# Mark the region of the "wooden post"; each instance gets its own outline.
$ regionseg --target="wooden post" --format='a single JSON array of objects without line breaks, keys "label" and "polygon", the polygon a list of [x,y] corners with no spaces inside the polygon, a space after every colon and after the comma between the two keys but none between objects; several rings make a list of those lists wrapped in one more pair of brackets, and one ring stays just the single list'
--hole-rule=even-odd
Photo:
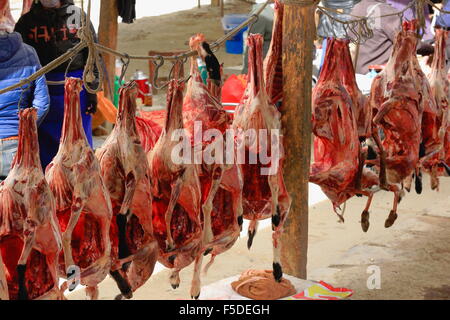
[{"label": "wooden post", "polygon": [[226,0],[220,0],[220,9],[221,17],[225,16],[224,15],[224,1]]},{"label": "wooden post", "polygon": [[211,0],[211,6],[214,7],[219,7],[220,5],[220,0]]},{"label": "wooden post", "polygon": [[198,0],[198,8],[201,8],[201,0]]},{"label": "wooden post", "polygon": [[[98,33],[99,43],[115,50],[117,47],[118,23],[118,10],[116,1],[106,0],[101,0],[100,16],[100,20]],[[112,100],[113,97],[113,93],[109,91],[114,89],[115,63],[116,56],[111,55],[107,54],[103,54],[102,56],[104,60],[107,72],[109,79],[105,79],[103,84],[104,88],[105,96]]]},{"label": "wooden post", "polygon": [[286,186],[292,198],[291,209],[285,225],[285,230],[281,238],[282,244],[282,258],[283,272],[301,278],[306,279],[308,236],[308,185],[311,151],[311,101],[313,49],[315,34],[314,12],[315,6],[313,0],[285,0],[283,27],[283,105],[281,109],[285,151],[284,174]]}]

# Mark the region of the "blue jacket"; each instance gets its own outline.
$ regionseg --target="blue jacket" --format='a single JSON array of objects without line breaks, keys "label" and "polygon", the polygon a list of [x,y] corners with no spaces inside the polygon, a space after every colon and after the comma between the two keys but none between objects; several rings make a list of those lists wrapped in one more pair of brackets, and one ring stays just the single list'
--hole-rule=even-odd
[{"label": "blue jacket", "polygon": [[[21,35],[16,32],[4,35],[0,35],[0,90],[15,84],[39,70],[41,66],[36,53],[32,47],[23,43]],[[0,139],[17,136],[19,123],[18,114],[18,105],[21,97],[22,89],[19,88],[0,95]],[[45,77],[42,76],[22,88],[29,88],[23,92],[20,107],[22,108],[35,107],[38,111],[38,125],[42,122],[48,111],[50,101]]]},{"label": "blue jacket", "polygon": [[[436,16],[436,25],[442,27],[446,27],[446,28],[450,27],[450,14],[440,13]],[[450,1],[446,0],[445,0],[442,9],[446,11],[450,11]]]}]

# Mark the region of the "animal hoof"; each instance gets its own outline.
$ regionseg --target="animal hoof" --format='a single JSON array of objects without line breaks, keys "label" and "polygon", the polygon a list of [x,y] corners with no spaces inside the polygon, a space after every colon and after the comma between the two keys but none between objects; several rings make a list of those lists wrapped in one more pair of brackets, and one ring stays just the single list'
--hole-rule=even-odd
[{"label": "animal hoof", "polygon": [[177,289],[179,286],[179,284],[171,284],[171,286],[173,289]]},{"label": "animal hoof", "polygon": [[207,248],[203,254],[205,256],[206,256],[212,252],[213,248],[208,248],[208,250]]},{"label": "animal hoof", "polygon": [[366,232],[368,231],[370,225],[369,220],[369,212],[365,210],[364,210],[361,215],[361,226],[363,231]]},{"label": "animal hoof", "polygon": [[281,265],[277,262],[275,263],[273,263],[273,274],[274,278],[277,282],[281,282],[282,276],[283,274]]},{"label": "animal hoof", "polygon": [[243,220],[243,216],[238,216],[237,220],[238,224],[241,228],[242,229]]},{"label": "animal hoof", "polygon": [[415,190],[417,194],[421,194],[422,192],[423,187],[422,184],[422,178],[421,174],[420,174],[416,176],[415,181]]},{"label": "animal hoof", "polygon": [[398,216],[394,211],[391,211],[388,218],[386,219],[385,224],[385,228],[387,228],[391,227],[394,223]]},{"label": "animal hoof", "polygon": [[168,259],[168,260],[170,264],[174,264],[175,258],[176,260],[176,255],[174,254],[175,255],[171,255]]},{"label": "animal hoof", "polygon": [[276,211],[277,211],[275,215],[272,216],[272,230],[275,230],[276,227],[278,227],[281,221],[281,213],[279,207],[280,206],[277,206]]},{"label": "animal hoof", "polygon": [[196,296],[191,296],[191,299],[196,300],[198,300],[200,295],[200,293]]},{"label": "animal hoof", "polygon": [[120,294],[116,296],[114,300],[124,300],[124,298],[122,294]]}]

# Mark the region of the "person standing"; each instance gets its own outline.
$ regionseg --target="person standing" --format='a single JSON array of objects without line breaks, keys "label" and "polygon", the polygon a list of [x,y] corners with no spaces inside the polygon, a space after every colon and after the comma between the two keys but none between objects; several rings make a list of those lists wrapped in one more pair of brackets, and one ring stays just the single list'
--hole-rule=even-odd
[{"label": "person standing", "polygon": [[370,65],[383,65],[387,62],[391,54],[396,35],[401,30],[401,22],[398,15],[390,15],[397,12],[397,10],[383,0],[363,0],[353,7],[351,14],[358,16],[375,17],[383,16],[382,18],[370,20],[373,36],[360,45],[355,72],[361,74],[368,74]]},{"label": "person standing", "polygon": [[[359,46],[359,52],[356,57],[354,56],[357,60],[355,72],[361,74],[368,74],[370,65],[383,65],[387,63],[391,55],[396,36],[401,29],[401,21],[398,14],[399,10],[396,9],[384,0],[362,0],[352,8],[351,15],[362,16],[373,18],[369,20],[370,26],[374,35]],[[434,51],[433,47],[426,41],[419,41],[417,48],[417,54],[425,56],[432,54]]]},{"label": "person standing", "polygon": [[[48,112],[49,106],[49,97],[45,77],[41,76],[24,87],[9,91],[0,95],[0,180],[4,180],[8,174],[14,157],[17,151],[18,145],[18,136],[19,126],[18,109],[21,108],[33,107],[37,108],[38,125],[40,125]],[[23,43],[21,35],[13,31],[13,26],[4,16],[0,18],[0,89],[4,89],[30,76],[41,68],[38,57],[34,49],[30,46]]]},{"label": "person standing", "polygon": [[[16,24],[15,30],[21,34],[24,42],[35,48],[42,65],[46,65],[68,51],[80,42],[77,33],[81,26],[81,21],[83,14],[82,9],[74,5],[73,0],[40,0],[34,3],[29,12],[22,16]],[[43,168],[49,164],[58,151],[62,128],[64,113],[64,85],[49,85],[51,103],[49,113],[38,130],[40,150],[40,156]],[[88,50],[86,47],[71,59],[45,75],[48,81],[58,82],[64,80],[66,72],[68,77],[82,78],[88,55]],[[88,141],[92,148],[92,114],[96,112],[97,102],[97,95],[88,93],[84,88],[80,94],[80,98],[83,127]],[[95,80],[90,86],[96,88],[99,80]],[[91,24],[91,31],[95,32]]]}]

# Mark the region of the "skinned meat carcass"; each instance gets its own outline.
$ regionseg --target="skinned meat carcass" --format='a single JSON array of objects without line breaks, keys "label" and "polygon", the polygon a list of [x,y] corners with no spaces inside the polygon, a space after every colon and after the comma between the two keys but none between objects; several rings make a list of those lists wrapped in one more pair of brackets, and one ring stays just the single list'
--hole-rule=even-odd
[{"label": "skinned meat carcass", "polygon": [[[198,33],[190,38],[189,45],[191,50],[199,52],[199,57],[205,60],[206,66],[207,68],[215,68],[217,66],[208,66],[208,62],[206,57],[202,57],[200,53],[201,50],[205,52],[204,45],[208,45],[206,46],[209,47],[209,45],[206,41],[204,34]],[[212,97],[214,97],[217,101],[221,102],[221,86],[214,81],[208,77],[206,81],[207,83],[207,89]],[[190,74],[192,78],[193,75],[194,77],[193,70],[194,65],[198,69],[197,63],[194,61],[195,57],[191,57],[191,70]],[[211,50],[208,54],[210,59],[217,59]],[[220,65],[220,77],[222,78],[223,71],[222,69],[223,65]],[[191,88],[192,85],[188,85],[188,91],[190,86]],[[211,71],[208,69],[208,73]]]},{"label": "skinned meat carcass", "polygon": [[367,232],[369,225],[369,207],[374,193],[369,189],[378,183],[378,178],[376,174],[363,166],[368,152],[362,148],[359,139],[359,132],[357,123],[358,115],[362,107],[359,89],[357,88],[354,71],[348,45],[349,40],[333,39],[329,38],[323,67],[318,82],[314,88],[312,96],[312,118],[314,138],[314,161],[311,166],[310,181],[319,185],[323,191],[332,202],[334,210],[343,222],[343,216],[339,214],[337,209],[349,199],[355,195],[365,195],[369,197],[366,206],[363,212],[361,222],[363,230]]},{"label": "skinned meat carcass", "polygon": [[141,118],[143,117],[136,116],[135,118],[136,122],[136,126],[142,146],[146,154],[151,151],[158,140],[160,136],[162,131],[162,127],[153,121],[149,119]]},{"label": "skinned meat carcass", "polygon": [[64,252],[60,256],[60,274],[69,278],[69,269],[73,266],[79,268],[80,283],[86,286],[86,295],[91,299],[98,299],[98,284],[107,276],[111,262],[110,256],[111,244],[109,235],[112,213],[110,197],[101,177],[99,163],[88,143],[82,125],[80,103],[80,93],[82,89],[82,80],[74,78],[67,78],[65,85],[65,98],[64,118],[59,150],[55,157],[46,169],[46,178],[56,199],[56,212],[62,232],[63,248]]},{"label": "skinned meat carcass", "polygon": [[183,94],[184,85],[173,79],[169,84],[167,95],[167,113],[165,125],[158,141],[147,157],[150,167],[150,178],[152,187],[153,205],[153,226],[154,234],[159,244],[159,262],[169,268],[173,269],[170,279],[172,287],[177,288],[180,282],[179,272],[195,260],[194,275],[191,288],[191,297],[198,298],[200,291],[200,272],[203,256],[202,252],[204,235],[201,220],[201,188],[199,178],[199,166],[194,164],[192,147],[190,141],[184,129],[182,112]]},{"label": "skinned meat carcass", "polygon": [[[431,189],[438,189],[439,184],[439,180],[438,176],[442,174],[445,168],[450,176],[450,170],[445,162],[446,148],[445,150],[446,136],[448,128],[449,105],[450,97],[449,83],[446,70],[446,44],[448,37],[448,31],[440,28],[435,28],[435,49],[431,68],[431,72],[428,76],[432,94],[436,101],[437,111],[435,115],[435,119],[436,123],[425,123],[425,111],[422,125],[422,129],[430,133],[427,135],[438,139],[439,146],[436,152],[423,161],[422,166],[426,172],[430,174],[431,180]],[[423,126],[435,124],[435,127],[429,128]],[[427,119],[434,120],[429,115]]]},{"label": "skinned meat carcass", "polygon": [[274,104],[283,98],[283,79],[282,56],[282,41],[284,4],[278,0],[275,0],[274,24],[273,25],[272,38],[269,49],[263,63],[264,75],[267,93],[269,97],[270,103]]},{"label": "skinned meat carcass", "polygon": [[[199,175],[202,191],[202,210],[206,237],[204,240],[205,254],[211,253],[211,261],[205,269],[209,267],[214,260],[215,256],[231,248],[239,236],[243,220],[242,213],[242,192],[243,184],[241,171],[234,158],[227,164],[225,150],[226,140],[230,139],[234,143],[234,136],[225,134],[229,124],[229,118],[222,106],[203,83],[200,75],[195,57],[191,57],[191,63],[190,78],[187,85],[187,91],[183,101],[183,120],[184,126],[194,148],[196,164],[201,165]],[[190,46],[193,51],[197,46],[198,41],[203,41],[204,35],[198,34],[190,38]],[[209,157],[212,161],[208,161],[204,158]]]},{"label": "skinned meat carcass", "polygon": [[2,257],[0,253],[0,300],[9,300],[8,287],[5,272],[6,269],[3,263]]},{"label": "skinned meat carcass", "polygon": [[[0,185],[0,251],[6,270],[6,277],[10,300],[31,300],[36,299],[49,300],[64,299],[58,285],[57,269],[58,258],[62,245],[60,230],[57,220],[53,195],[45,179],[40,162],[36,120],[37,120],[37,110],[33,108],[20,110],[19,135],[19,145],[9,174],[5,181]],[[2,290],[2,282],[0,278],[0,293]]]},{"label": "skinned meat carcass", "polygon": [[23,15],[29,12],[33,3],[36,0],[23,0],[23,5],[21,15]]},{"label": "skinned meat carcass", "polygon": [[[153,235],[152,216],[152,199],[148,165],[145,152],[142,146],[138,128],[143,132],[142,136],[147,136],[149,149],[154,138],[153,127],[141,119],[136,118],[136,105],[137,87],[134,81],[120,88],[119,108],[115,127],[101,148],[97,149],[96,154],[100,162],[102,176],[111,198],[113,213],[110,236],[112,244],[112,265],[110,274],[116,282],[121,292],[115,299],[131,298],[134,291],[140,287],[150,278],[157,260],[158,250],[158,245]],[[150,131],[144,132],[145,127]]]},{"label": "skinned meat carcass", "polygon": [[15,21],[11,13],[10,7],[9,0],[0,0],[0,23],[4,23],[9,26],[13,29],[15,24]]},{"label": "skinned meat carcass", "polygon": [[243,208],[244,218],[250,220],[248,247],[250,248],[257,229],[257,221],[272,217],[273,241],[274,258],[273,265],[274,280],[281,281],[282,271],[280,260],[280,245],[279,238],[283,229],[283,225],[289,212],[291,201],[284,184],[282,164],[283,152],[281,129],[281,115],[274,105],[269,102],[264,81],[262,50],[263,40],[260,34],[251,34],[247,40],[249,51],[248,59],[249,63],[248,84],[242,100],[236,110],[232,126],[235,131],[237,144],[238,162],[242,170],[244,183],[243,196]]},{"label": "skinned meat carcass", "polygon": [[349,41],[341,40],[335,40],[338,41],[345,41],[344,47],[339,51],[343,54],[342,58],[343,64],[340,70],[341,81],[343,86],[350,96],[352,109],[357,124],[359,140],[363,141],[367,138],[371,137],[372,127],[372,118],[371,120],[372,113],[366,97],[362,93],[358,87],[349,48]]},{"label": "skinned meat carcass", "polygon": [[[385,68],[373,81],[369,101],[370,107],[374,115],[373,120],[374,127],[373,136],[378,148],[379,160],[380,188],[394,192],[394,201],[393,208],[386,223],[386,227],[391,226],[397,217],[397,205],[400,199],[400,191],[399,184],[406,183],[418,167],[422,138],[422,118],[425,109],[431,114],[436,107],[434,103],[428,81],[422,71],[416,57],[416,47],[418,40],[416,31],[417,21],[403,22],[402,30],[397,34],[391,56]],[[379,129],[383,130],[384,136],[382,142],[379,136]]]}]

